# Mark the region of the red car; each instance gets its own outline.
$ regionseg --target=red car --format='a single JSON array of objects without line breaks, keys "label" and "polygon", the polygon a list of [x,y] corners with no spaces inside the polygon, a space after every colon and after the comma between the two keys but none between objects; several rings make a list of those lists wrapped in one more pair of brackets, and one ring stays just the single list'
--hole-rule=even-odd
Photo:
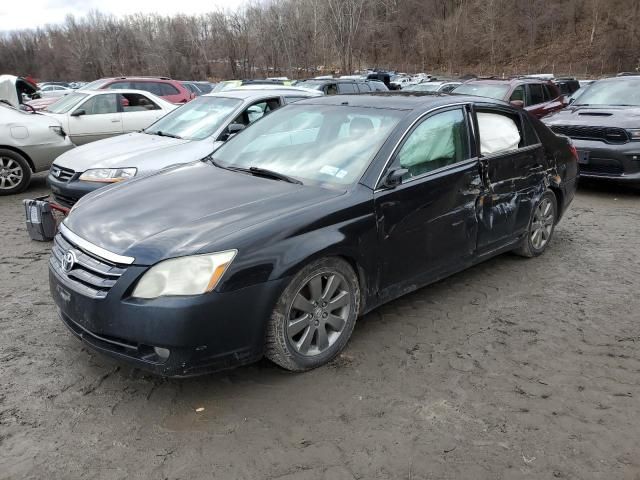
[{"label": "red car", "polygon": [[[186,88],[181,82],[165,77],[117,77],[97,80],[83,86],[81,90],[116,89],[133,89],[145,91],[152,93],[174,104],[184,104],[197,96]],[[50,98],[48,97],[27,102],[28,105],[37,111],[44,109],[59,99],[59,97]]]},{"label": "red car", "polygon": [[509,102],[516,106],[524,107],[528,111],[539,118],[562,109],[567,105],[566,99],[552,82],[533,78],[525,78],[503,79],[489,78],[485,79],[476,79],[468,81],[454,89],[452,93],[487,97]]}]

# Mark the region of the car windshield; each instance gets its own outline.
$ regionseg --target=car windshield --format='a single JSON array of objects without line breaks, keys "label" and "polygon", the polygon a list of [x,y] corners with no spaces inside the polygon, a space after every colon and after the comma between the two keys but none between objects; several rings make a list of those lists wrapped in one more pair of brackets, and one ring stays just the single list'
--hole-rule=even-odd
[{"label": "car windshield", "polygon": [[211,91],[211,93],[216,93],[227,90],[232,89],[238,86],[242,86],[240,81],[224,81],[215,85]]},{"label": "car windshield", "polygon": [[214,134],[228,118],[233,111],[241,104],[242,100],[233,98],[201,96],[167,114],[144,131],[149,134],[162,134],[190,140],[202,140]]},{"label": "car windshield", "polygon": [[602,81],[592,83],[576,100],[572,105],[609,105],[640,106],[640,78],[629,78],[625,79],[618,79],[611,81]]},{"label": "car windshield", "polygon": [[406,87],[402,90],[409,91],[432,92],[437,92],[441,84],[437,83],[425,83],[427,84],[423,84],[411,85]]},{"label": "car windshield", "polygon": [[58,114],[63,114],[68,112],[79,103],[89,95],[85,93],[75,92],[62,97],[58,100],[45,108],[45,111]]},{"label": "car windshield", "polygon": [[508,92],[510,87],[506,84],[480,83],[473,82],[460,85],[453,90],[452,93],[478,96],[492,98],[500,100],[504,99]]},{"label": "car windshield", "polygon": [[300,87],[312,89],[317,90],[321,90],[324,84],[324,82],[320,81],[303,81],[296,83],[295,87]]},{"label": "car windshield", "polygon": [[107,83],[107,80],[101,79],[103,80],[96,80],[90,83],[83,85],[82,89],[85,90],[95,90],[100,89],[103,85]]},{"label": "car windshield", "polygon": [[222,167],[247,169],[253,167],[270,170],[306,182],[339,186],[353,183],[359,179],[391,132],[406,112],[399,110],[357,107],[347,107],[339,105],[307,105],[293,104],[269,114],[217,150],[214,155],[214,162]]}]

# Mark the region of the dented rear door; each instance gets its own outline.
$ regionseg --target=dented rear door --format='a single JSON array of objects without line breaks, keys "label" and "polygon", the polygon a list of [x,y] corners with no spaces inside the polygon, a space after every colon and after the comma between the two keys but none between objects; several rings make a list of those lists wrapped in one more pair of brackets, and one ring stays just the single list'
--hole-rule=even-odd
[{"label": "dented rear door", "polygon": [[520,131],[522,136],[520,144],[516,150],[480,157],[480,162],[484,187],[478,203],[478,235],[477,250],[480,257],[516,242],[527,229],[534,203],[545,188],[545,177],[544,152],[540,142],[531,142],[525,132],[521,116],[517,115]]}]

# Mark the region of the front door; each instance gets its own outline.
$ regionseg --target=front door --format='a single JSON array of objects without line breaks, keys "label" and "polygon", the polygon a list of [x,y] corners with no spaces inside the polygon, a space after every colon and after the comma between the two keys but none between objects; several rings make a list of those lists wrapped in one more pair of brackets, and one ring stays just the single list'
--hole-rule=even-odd
[{"label": "front door", "polygon": [[468,124],[469,113],[462,106],[434,112],[415,125],[396,151],[382,180],[392,171],[401,169],[405,171],[401,184],[394,187],[379,185],[374,195],[380,250],[380,291],[383,298],[393,297],[448,274],[462,269],[471,264],[475,251],[477,230],[476,203],[480,193],[481,181],[478,161],[472,153]]},{"label": "front door", "polygon": [[[94,95],[88,99],[71,112],[69,119],[69,136],[74,144],[79,145],[109,137],[123,133],[122,119],[122,115],[118,106],[117,97],[117,93]],[[80,111],[85,112],[80,115],[77,115]]]}]

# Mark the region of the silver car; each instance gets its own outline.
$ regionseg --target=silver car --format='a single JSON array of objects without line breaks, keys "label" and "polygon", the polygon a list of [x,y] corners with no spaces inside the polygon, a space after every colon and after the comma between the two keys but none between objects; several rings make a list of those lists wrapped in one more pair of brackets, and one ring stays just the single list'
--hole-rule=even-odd
[{"label": "silver car", "polygon": [[30,113],[17,109],[2,100],[0,104],[0,195],[7,195],[21,192],[28,187],[32,173],[47,170],[55,159],[61,154],[75,147],[57,120],[43,115]]},{"label": "silver car", "polygon": [[174,110],[144,130],[94,142],[79,147],[59,157],[54,164],[47,179],[56,202],[65,207],[71,207],[84,195],[108,184],[123,181],[133,177],[151,173],[167,167],[199,160],[210,154],[231,136],[268,113],[288,103],[311,97],[322,96],[321,92],[291,87],[262,89],[256,86],[254,90],[246,88],[203,95]]}]

